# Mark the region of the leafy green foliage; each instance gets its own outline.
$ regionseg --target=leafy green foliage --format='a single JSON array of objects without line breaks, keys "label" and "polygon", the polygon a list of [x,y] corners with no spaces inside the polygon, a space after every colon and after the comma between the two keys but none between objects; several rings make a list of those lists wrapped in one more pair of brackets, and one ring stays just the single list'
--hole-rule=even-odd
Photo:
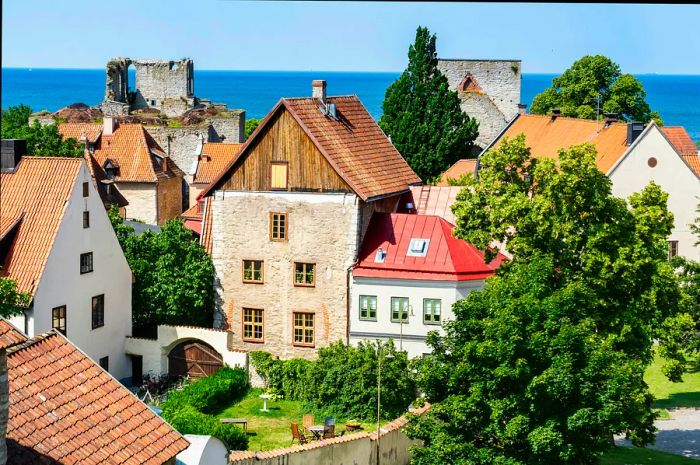
[{"label": "leafy green foliage", "polygon": [[23,104],[18,106],[10,107],[0,113],[1,134],[3,139],[25,139],[27,143],[27,151],[29,155],[48,156],[82,157],[84,153],[82,145],[73,138],[63,140],[56,124],[50,124],[43,127],[37,120],[30,126],[28,120],[32,112],[31,108]]},{"label": "leafy green foliage", "polygon": [[317,359],[313,361],[294,359],[284,361],[272,358],[269,353],[258,351],[249,353],[251,362],[269,387],[283,394],[286,399],[305,401],[307,407],[333,416],[371,419],[376,416],[377,379],[378,369],[378,350],[382,359],[382,418],[392,419],[403,414],[408,406],[416,397],[415,384],[408,371],[408,360],[405,352],[396,351],[392,342],[381,345],[361,342],[357,347],[347,346],[339,342],[319,350]]},{"label": "leafy green foliage", "polygon": [[651,110],[646,100],[646,93],[641,83],[632,74],[622,74],[619,66],[609,58],[601,55],[585,56],[578,60],[560,76],[554,79],[551,87],[536,96],[533,100],[530,112],[534,114],[547,114],[554,108],[561,109],[561,115],[595,120],[597,112],[597,100],[600,95],[600,115],[607,113],[616,113],[621,120],[648,122],[653,120],[662,126],[663,122],[658,113]]},{"label": "leafy green foliage", "polygon": [[158,324],[187,325],[211,327],[213,323],[214,299],[214,290],[213,286],[215,271],[211,258],[195,239],[191,231],[178,219],[169,220],[158,232],[146,231],[139,235],[133,235],[133,228],[124,225],[117,209],[112,209],[109,214],[118,239],[135,277],[135,282],[132,288],[132,315],[134,336],[155,337]]},{"label": "leafy green foliage", "polygon": [[248,446],[248,439],[246,434],[236,425],[223,424],[216,418],[207,414],[215,411],[223,404],[243,396],[248,388],[247,378],[244,370],[237,368],[224,367],[211,376],[198,380],[187,386],[181,391],[172,391],[167,401],[162,405],[164,418],[178,431],[182,434],[190,434],[211,435],[224,441],[231,450],[246,450]]},{"label": "leafy green foliage", "polygon": [[5,277],[0,277],[0,317],[7,318],[21,314],[23,309],[28,308],[31,298],[31,296],[27,293],[17,291],[17,284],[15,280]]},{"label": "leafy green foliage", "polygon": [[500,267],[483,291],[470,293],[467,298],[454,304],[455,320],[447,324],[445,338],[433,333],[428,340],[434,354],[420,362],[419,385],[434,404],[430,413],[411,426],[410,434],[425,441],[426,448],[414,450],[414,462],[420,465],[444,463],[503,464],[595,464],[610,445],[609,436],[626,430],[637,445],[653,441],[653,397],[643,379],[644,368],[652,361],[652,338],[662,334],[661,326],[676,315],[681,295],[675,274],[667,261],[666,239],[673,225],[673,217],[666,208],[667,195],[654,182],[626,201],[612,196],[610,180],[596,168],[594,147],[585,144],[560,151],[558,163],[550,159],[533,159],[522,135],[483,155],[479,177],[468,179],[453,208],[457,221],[456,236],[471,242],[493,258],[489,244],[505,241],[514,259]]},{"label": "leafy green foliage", "polygon": [[379,124],[414,171],[426,182],[431,181],[460,158],[467,157],[472,149],[472,144],[478,133],[478,123],[462,112],[459,98],[456,92],[449,90],[447,78],[437,69],[436,37],[429,32],[427,28],[419,27],[416,33],[415,43],[410,46],[408,54],[409,61],[406,69],[399,78],[387,88],[382,106],[383,112]]},{"label": "leafy green foliage", "polygon": [[246,120],[245,125],[245,135],[246,139],[250,136],[260,123],[263,120],[254,118],[251,118]]}]

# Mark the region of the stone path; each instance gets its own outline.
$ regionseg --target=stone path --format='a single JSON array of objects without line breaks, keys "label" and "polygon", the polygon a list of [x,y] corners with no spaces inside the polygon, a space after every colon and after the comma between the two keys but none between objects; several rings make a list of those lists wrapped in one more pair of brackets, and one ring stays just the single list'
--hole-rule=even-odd
[{"label": "stone path", "polygon": [[[658,429],[656,436],[656,441],[654,445],[649,445],[650,448],[681,455],[700,460],[700,409],[684,408],[669,410],[671,419],[659,419],[654,423]],[[622,437],[616,437],[616,444],[621,445],[631,445],[630,441],[626,440]]]}]

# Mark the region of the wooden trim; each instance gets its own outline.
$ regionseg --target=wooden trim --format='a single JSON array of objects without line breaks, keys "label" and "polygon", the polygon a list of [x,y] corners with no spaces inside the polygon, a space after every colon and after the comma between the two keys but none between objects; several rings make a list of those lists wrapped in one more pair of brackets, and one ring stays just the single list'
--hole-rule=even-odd
[{"label": "wooden trim", "polygon": [[[442,299],[436,298],[423,298],[422,315],[422,320],[424,325],[432,325],[437,326],[442,325]],[[439,301],[440,303],[440,321],[426,321],[425,305],[427,300],[434,301]],[[434,312],[433,315],[434,317]]]},{"label": "wooden trim", "polygon": [[[307,347],[311,348],[315,347],[316,335],[316,323],[315,318],[316,312],[300,311],[293,311],[291,317],[292,315],[292,345],[298,347]],[[294,318],[296,314],[312,315],[313,319],[312,318],[313,324],[313,343],[309,343],[297,342],[295,340],[295,336],[294,332],[295,328],[295,318]]]},{"label": "wooden trim", "polygon": [[[264,309],[248,307],[241,307],[241,337],[242,341],[246,342],[255,343],[265,343],[265,328],[266,318]],[[262,323],[262,338],[259,339],[255,338],[245,338],[245,310],[261,311],[263,316]]]},{"label": "wooden trim", "polygon": [[[289,161],[281,160],[276,161],[272,160],[269,166],[270,190],[273,191],[289,191]],[[272,165],[283,165],[286,167],[285,172],[285,188],[273,187],[272,184]]]},{"label": "wooden trim", "polygon": [[[247,258],[243,258],[241,262],[242,266],[242,272],[241,276],[242,278],[242,282],[248,284],[264,284],[265,280],[264,281],[265,275],[265,269],[264,260],[259,259]],[[261,280],[245,280],[245,261],[261,262]],[[254,265],[253,268],[254,270]]]},{"label": "wooden trim", "polygon": [[[410,316],[410,298],[403,296],[390,296],[390,321],[393,323],[402,323],[400,322],[408,323]],[[406,315],[407,315],[405,319],[400,318],[401,316],[400,314],[398,319],[393,318],[393,299],[405,299],[407,302],[407,306],[405,309]],[[399,311],[403,314],[403,309]]]},{"label": "wooden trim", "polygon": [[[269,237],[270,241],[279,242],[287,242],[288,238],[288,232],[289,228],[288,221],[288,212],[281,212],[269,211]],[[283,215],[285,220],[284,237],[283,239],[273,237],[273,233],[274,215]]]},{"label": "wooden trim", "polygon": [[[372,321],[376,322],[378,319],[379,306],[378,303],[378,296],[376,295],[363,294],[358,296],[358,315],[360,321]],[[361,302],[363,297],[372,297],[375,299],[376,305],[375,313],[375,317],[373,318],[369,316],[369,307],[368,310],[368,317],[362,317],[362,313]]]},{"label": "wooden trim", "polygon": [[[316,262],[301,262],[293,261],[292,274],[293,285],[296,287],[306,287],[311,288],[316,287],[316,273],[317,267]],[[296,265],[298,264],[313,265],[313,284],[299,283],[296,282]]]}]

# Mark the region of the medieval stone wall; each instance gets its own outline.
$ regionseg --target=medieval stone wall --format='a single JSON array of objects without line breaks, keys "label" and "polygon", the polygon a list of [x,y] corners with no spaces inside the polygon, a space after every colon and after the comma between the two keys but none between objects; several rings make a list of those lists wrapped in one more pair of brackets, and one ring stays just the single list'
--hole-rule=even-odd
[{"label": "medieval stone wall", "polygon": [[186,100],[194,98],[194,87],[193,64],[192,59],[184,59],[176,61],[150,60],[134,60],[136,81],[135,88],[137,95],[133,108],[153,107],[160,108],[162,99],[181,99]]},{"label": "medieval stone wall", "polygon": [[[476,141],[477,145],[482,148],[493,140],[509,121],[516,116],[521,97],[521,86],[522,68],[520,60],[480,60],[438,59],[438,68],[447,77],[450,89],[457,91],[460,96],[463,111],[480,122],[480,134]],[[459,87],[468,75],[472,76],[476,84],[476,90],[465,92]]]},{"label": "medieval stone wall", "polygon": [[203,126],[177,127],[177,128],[158,126],[147,126],[146,129],[151,136],[155,139],[158,144],[170,157],[177,165],[180,169],[188,175],[186,178],[190,183],[193,165],[201,149],[201,143],[210,141],[210,134],[209,125]]}]

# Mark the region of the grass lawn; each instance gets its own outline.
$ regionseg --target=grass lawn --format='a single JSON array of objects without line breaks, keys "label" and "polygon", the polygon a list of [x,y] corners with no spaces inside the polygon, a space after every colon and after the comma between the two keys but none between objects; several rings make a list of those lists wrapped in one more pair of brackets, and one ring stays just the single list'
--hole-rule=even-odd
[{"label": "grass lawn", "polygon": [[697,465],[699,461],[676,455],[644,448],[628,447],[617,447],[604,455],[602,459],[602,465]]},{"label": "grass lawn", "polygon": [[[258,397],[262,393],[262,389],[250,389],[244,398],[219,412],[216,416],[220,418],[246,418],[248,423],[249,450],[261,451],[290,446],[292,437],[290,424],[295,421],[301,426],[303,414],[311,413],[315,415],[315,424],[323,424],[324,416],[315,412],[304,410],[302,402],[284,400],[272,402],[268,400],[268,412],[260,411],[264,401]],[[345,419],[336,418],[336,434],[345,429]],[[376,430],[376,422],[374,423],[361,423],[362,428],[366,431]]]},{"label": "grass lawn", "polygon": [[655,407],[662,409],[681,407],[693,407],[700,408],[700,361],[696,360],[690,365],[690,372],[684,374],[682,383],[673,383],[667,379],[661,370],[663,361],[657,354],[652,364],[647,370],[645,374],[645,380],[649,384],[651,392],[656,397]]}]

